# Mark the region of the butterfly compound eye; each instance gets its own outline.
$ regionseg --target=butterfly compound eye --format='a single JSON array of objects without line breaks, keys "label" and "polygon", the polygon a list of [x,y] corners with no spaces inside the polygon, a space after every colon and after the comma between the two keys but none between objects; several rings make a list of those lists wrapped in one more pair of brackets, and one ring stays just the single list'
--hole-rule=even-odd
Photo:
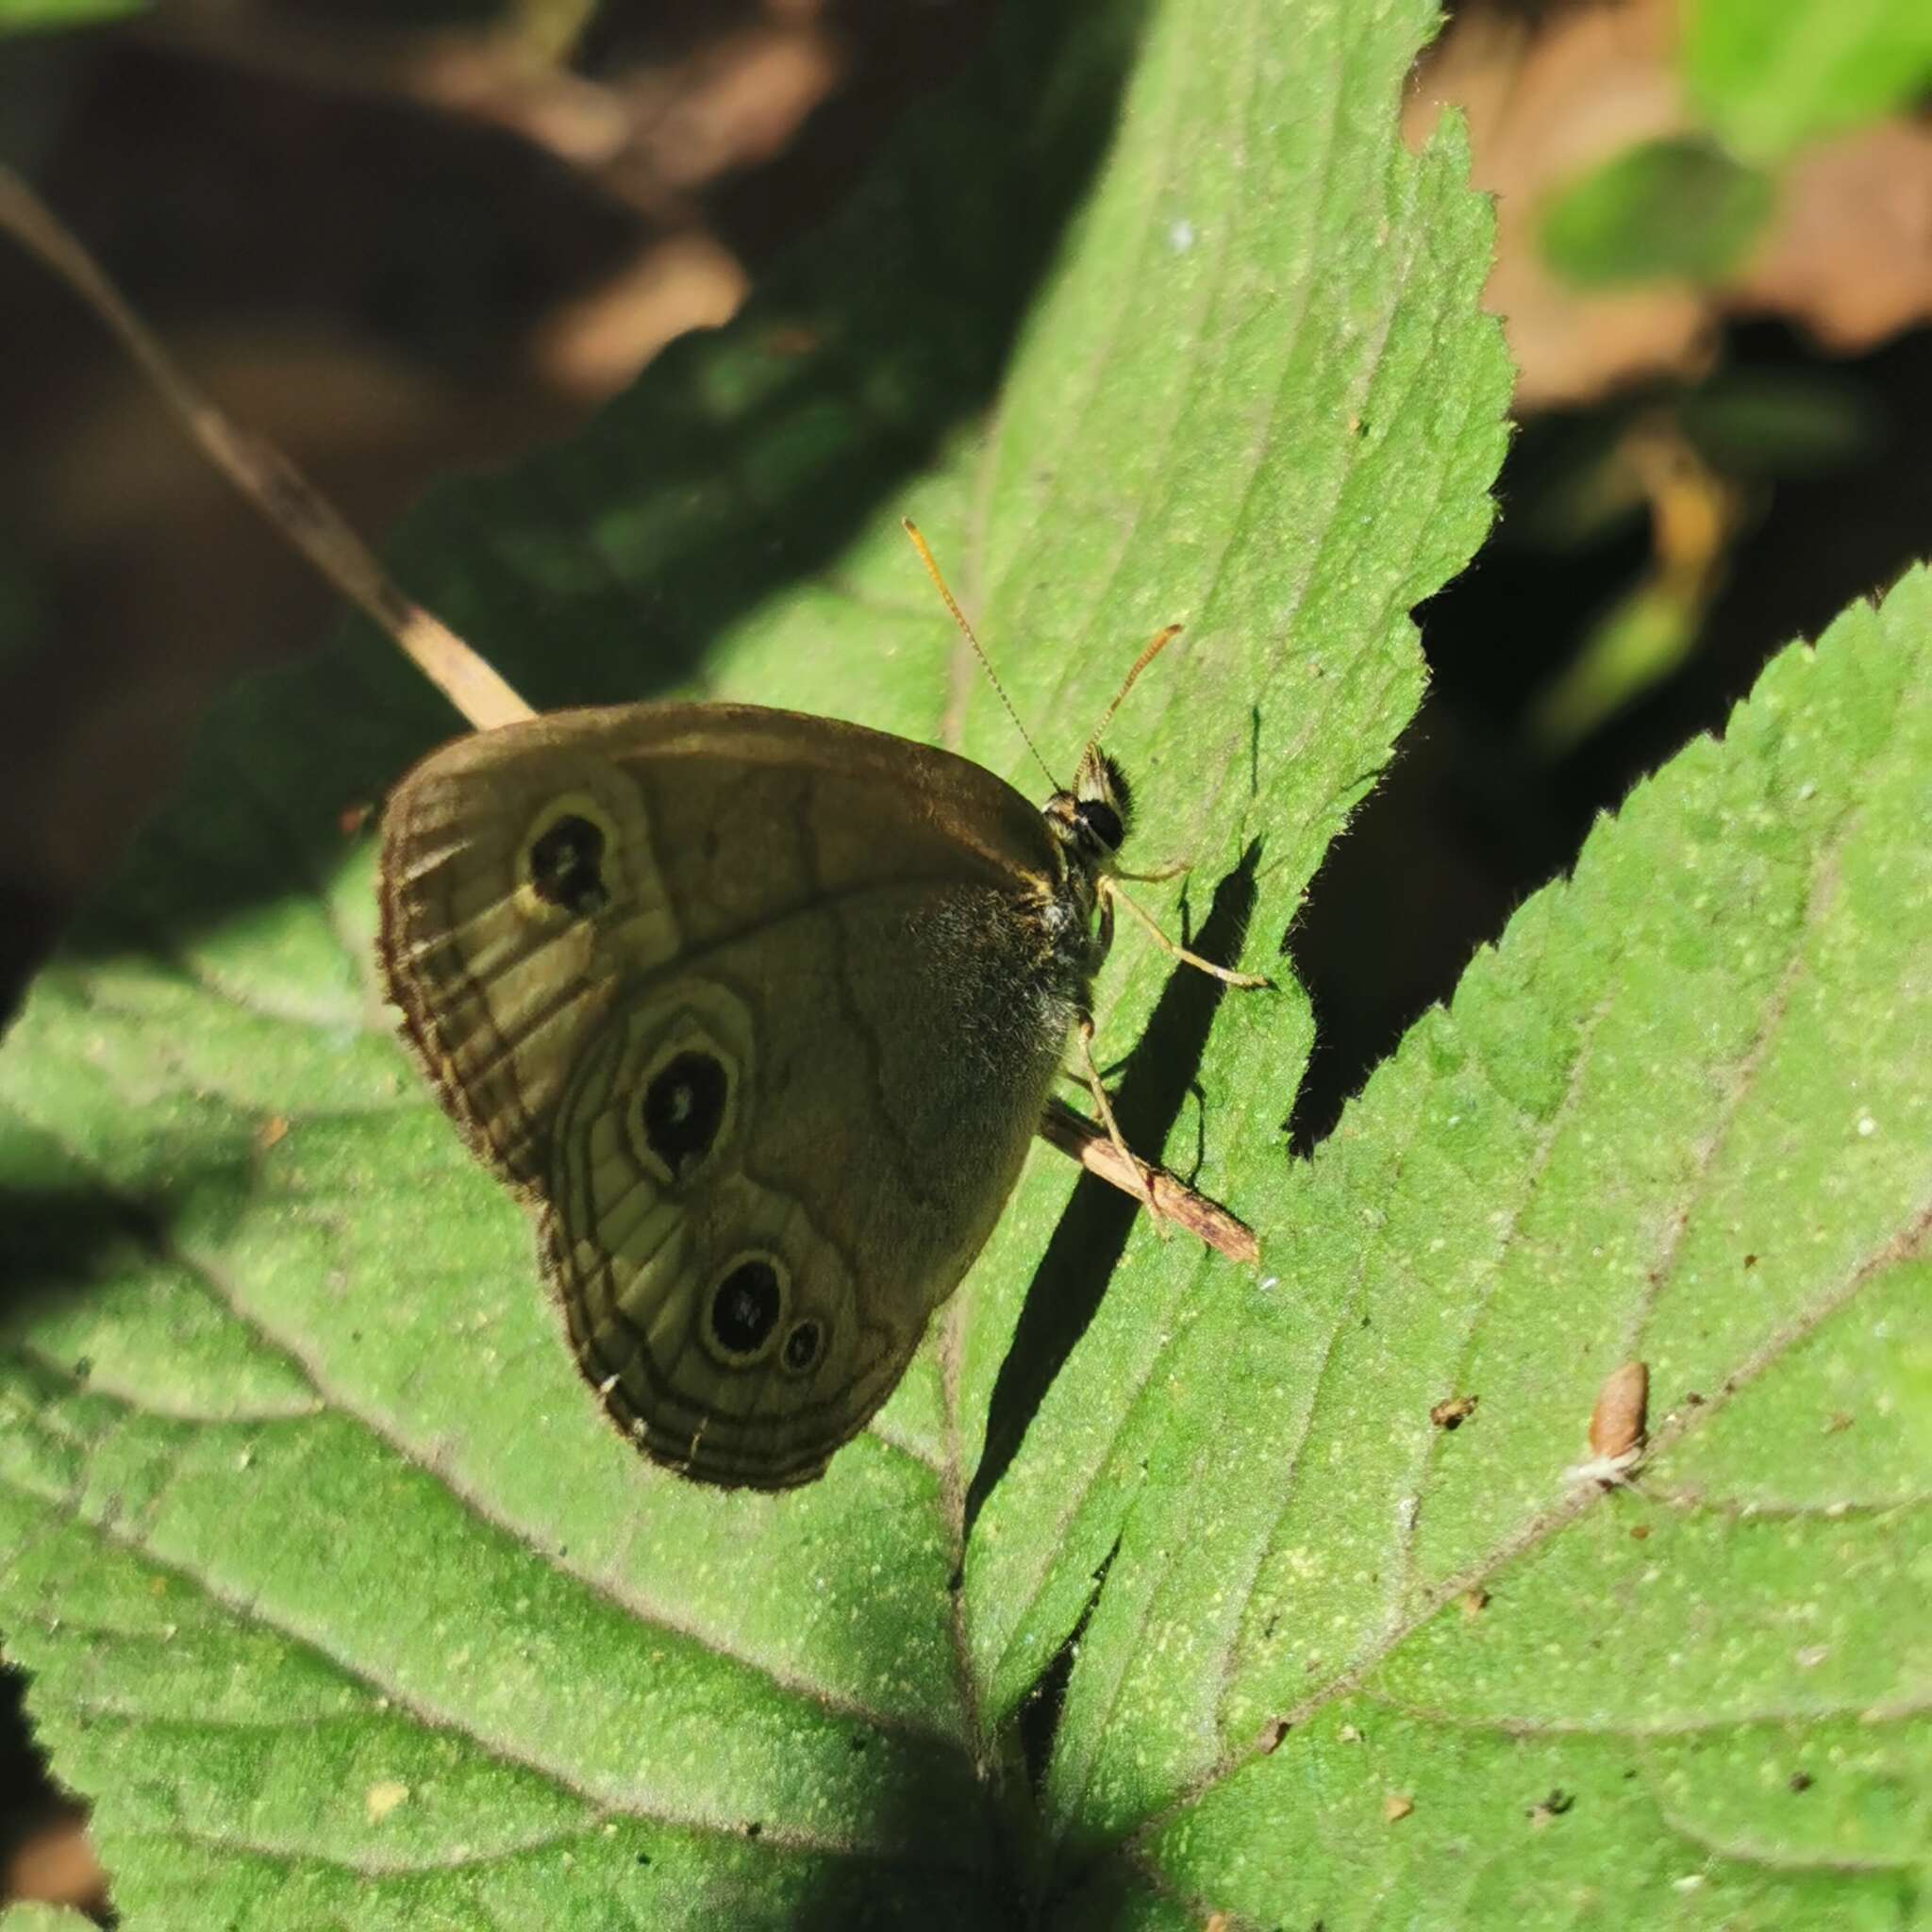
[{"label": "butterfly compound eye", "polygon": [[744,1366],[762,1354],[777,1325],[784,1299],[784,1280],[773,1258],[764,1255],[742,1256],[732,1262],[712,1291],[704,1315],[706,1337],[715,1354],[729,1366]]},{"label": "butterfly compound eye", "polygon": [[1100,799],[1087,799],[1080,802],[1076,809],[1082,824],[1110,852],[1117,851],[1124,841],[1125,828],[1120,814],[1109,803]]}]

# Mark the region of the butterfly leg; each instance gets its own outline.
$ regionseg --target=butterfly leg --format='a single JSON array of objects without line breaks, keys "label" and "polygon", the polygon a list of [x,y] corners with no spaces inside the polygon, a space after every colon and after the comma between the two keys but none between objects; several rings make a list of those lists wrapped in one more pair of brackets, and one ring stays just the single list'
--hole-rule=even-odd
[{"label": "butterfly leg", "polygon": [[1091,1013],[1081,1013],[1077,1027],[1081,1071],[1107,1135],[1137,1183],[1136,1190],[1164,1241],[1169,1231],[1154,1189],[1154,1171],[1133,1154],[1121,1133],[1092,1051],[1095,1024]]},{"label": "butterfly leg", "polygon": [[1113,876],[1102,879],[1102,891],[1108,905],[1117,900],[1144,927],[1158,944],[1173,958],[1231,986],[1253,989],[1271,987],[1273,982],[1263,976],[1243,974],[1216,964],[1187,949],[1169,937],[1150,914],[1122,890]]},{"label": "butterfly leg", "polygon": [[1150,1173],[1158,1208],[1166,1219],[1232,1260],[1252,1266],[1259,1260],[1259,1248],[1254,1233],[1229,1212],[1160,1168],[1148,1169],[1123,1152],[1103,1128],[1088,1116],[1057,1098],[1048,1101],[1039,1129],[1041,1138],[1106,1183],[1140,1200],[1139,1181]]},{"label": "butterfly leg", "polygon": [[1185,874],[1191,870],[1191,860],[1183,858],[1167,862],[1143,872],[1117,871],[1111,874],[1114,878],[1139,883],[1161,883]]}]

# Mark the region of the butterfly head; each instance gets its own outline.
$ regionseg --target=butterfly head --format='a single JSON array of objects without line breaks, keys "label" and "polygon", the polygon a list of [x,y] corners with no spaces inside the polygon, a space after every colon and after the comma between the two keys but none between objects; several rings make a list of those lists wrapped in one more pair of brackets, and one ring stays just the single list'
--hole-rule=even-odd
[{"label": "butterfly head", "polygon": [[1042,808],[1073,871],[1093,879],[1112,870],[1116,857],[1132,826],[1131,789],[1118,763],[1094,744],[1083,755],[1072,789],[1058,791]]},{"label": "butterfly head", "polygon": [[1100,738],[1141,673],[1181,630],[1174,624],[1159,630],[1141,654],[1108,708],[1080,761],[1072,790],[1058,791],[1044,809],[1074,872],[1094,883],[1114,870],[1114,861],[1130,830],[1132,818],[1131,788],[1118,762],[1101,749]]}]

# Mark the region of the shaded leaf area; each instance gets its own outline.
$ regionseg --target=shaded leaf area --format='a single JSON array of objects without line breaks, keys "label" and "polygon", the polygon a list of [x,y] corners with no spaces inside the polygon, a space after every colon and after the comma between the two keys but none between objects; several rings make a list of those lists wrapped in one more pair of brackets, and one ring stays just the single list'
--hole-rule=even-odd
[{"label": "shaded leaf area", "polygon": [[[858,533],[907,508],[907,492],[994,402],[1021,325],[1115,134],[1120,92],[1145,7],[1140,0],[1095,8],[1016,8],[969,81],[921,108],[834,222],[775,266],[731,327],[684,337],[578,436],[534,453],[509,472],[450,480],[412,511],[387,552],[393,573],[541,708],[723,692],[720,641],[782,591],[808,642],[788,675],[813,708],[933,736],[945,708],[947,633],[901,544],[882,599],[834,569]],[[119,952],[271,905],[290,890],[291,845],[313,885],[341,860],[341,813],[378,802],[411,760],[456,733],[461,723],[386,641],[357,624],[320,665],[249,685],[211,721],[208,753],[186,774],[176,805],[149,829],[123,876],[70,938],[72,950]],[[738,678],[729,694],[766,697],[755,679]]]},{"label": "shaded leaf area", "polygon": [[[57,1772],[84,1794],[129,1924],[672,1925],[1008,1921],[1056,1883],[1012,1721],[1080,1616],[1170,1429],[1195,1327],[1245,1297],[1240,1274],[1082,1192],[1043,1155],[899,1393],[819,1485],[779,1497],[706,1492],[646,1468],[596,1418],[541,1301],[522,1215],[470,1161],[403,1061],[371,986],[372,856],[354,821],[449,724],[373,640],[352,639],[315,668],[240,692],[67,959],[41,978],[0,1061],[0,1176],[14,1200],[0,1435],[0,1613]],[[1018,8],[977,83],[920,117],[877,181],[727,330],[676,351],[583,436],[498,478],[442,491],[404,533],[397,569],[539,703],[712,691],[829,711],[957,744],[1035,787],[1003,712],[927,596],[895,525],[908,508],[933,536],[1054,765],[1064,773],[1140,641],[1164,620],[1189,625],[1108,734],[1140,786],[1139,853],[1194,860],[1198,884],[1146,889],[1171,926],[1213,909],[1203,942],[1269,959],[1322,853],[1386,760],[1421,685],[1409,608],[1464,562],[1487,525],[1508,377],[1494,329],[1475,316],[1490,232],[1453,128],[1416,158],[1396,139],[1395,100],[1432,13],[1412,1],[1307,0],[1227,20],[1189,8]],[[1128,935],[1101,989],[1102,1051],[1132,1056],[1121,1077],[1136,1135],[1281,1240],[1297,1201],[1279,1140],[1308,1043],[1307,1006],[1292,990],[1220,1001]],[[1083,1321],[1019,1323],[1069,1288]],[[1093,1610],[1145,1582],[1122,1557]],[[991,1412],[999,1455],[966,1506]]]},{"label": "shaded leaf area", "polygon": [[[1895,1924],[1924,1890],[1932,1648],[1922,1615],[1932,1455],[1924,1416],[1932,1335],[1932,1104],[1924,1074],[1932,1024],[1932,860],[1922,834],[1932,722],[1923,654],[1932,581],[1924,572],[1775,660],[1720,741],[1697,741],[1590,838],[1572,880],[1541,892],[1376,1075],[1294,1184],[1260,1283],[1216,1298],[1175,1353],[1149,1468],[1072,1674],[1045,1798],[1053,1831],[1086,1870],[1069,1922],[1107,1924],[1152,1882],[1180,1924],[1218,1908],[1261,1924],[1542,1923],[1586,1906],[1639,1923]],[[1651,1366],[1651,1455],[1628,1490],[1577,1475],[1596,1389],[1628,1359]],[[1478,1406],[1453,1434],[1431,1424],[1430,1407],[1457,1394]]]}]

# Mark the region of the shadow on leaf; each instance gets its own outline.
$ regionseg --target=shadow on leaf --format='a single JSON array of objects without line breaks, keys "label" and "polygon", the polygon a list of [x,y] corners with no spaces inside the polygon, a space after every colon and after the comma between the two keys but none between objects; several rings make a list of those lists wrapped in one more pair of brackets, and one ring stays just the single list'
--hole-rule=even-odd
[{"label": "shadow on leaf", "polygon": [[[996,397],[1021,325],[1108,144],[1143,9],[1137,0],[1103,9],[1013,8],[964,82],[908,118],[867,181],[830,224],[775,266],[736,321],[672,344],[633,389],[575,436],[495,476],[460,479],[433,490],[386,548],[396,580],[444,618],[539,708],[640,700],[690,682],[719,633],[769,598],[823,572]],[[458,720],[386,641],[357,621],[338,647],[308,663],[253,681],[214,710],[180,789],[69,946],[97,957],[125,948],[130,936],[114,905],[131,894],[175,934],[203,930],[248,908],[330,877],[341,857],[344,823],[375,807],[415,758],[456,733]]]},{"label": "shadow on leaf", "polygon": [[[1095,1314],[1141,1207],[1128,1196],[1091,1176],[1082,1176],[1027,1290],[1017,1327],[991,1396],[985,1446],[966,1496],[964,1518],[968,1540],[985,1501],[1009,1466],[1046,1391]],[[1178,966],[1172,974],[1113,1096],[1116,1117],[1129,1147],[1158,1150],[1191,1090],[1214,1016],[1228,989],[1191,966]],[[1256,901],[1260,845],[1257,840],[1216,887],[1208,918],[1191,942],[1194,950],[1216,961],[1234,957]]]},{"label": "shadow on leaf", "polygon": [[73,1188],[0,1188],[0,1321],[16,1322],[48,1307],[89,1294],[112,1257],[131,1244],[152,1250],[164,1224],[160,1210],[147,1204],[132,1203],[77,1182]]}]

